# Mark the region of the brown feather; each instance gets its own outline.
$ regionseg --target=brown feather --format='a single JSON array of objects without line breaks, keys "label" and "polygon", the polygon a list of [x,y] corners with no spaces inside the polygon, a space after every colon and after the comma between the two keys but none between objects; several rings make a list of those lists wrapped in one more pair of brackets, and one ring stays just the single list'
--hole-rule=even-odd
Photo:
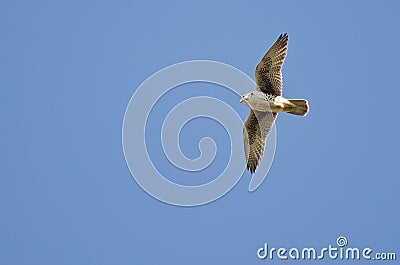
[{"label": "brown feather", "polygon": [[282,96],[282,76],[281,69],[284,61],[287,54],[288,44],[288,35],[286,34],[280,35],[276,41],[264,56],[257,66],[255,72],[255,78],[257,86],[261,91],[267,94]]},{"label": "brown feather", "polygon": [[265,144],[266,138],[273,125],[275,119],[278,113],[264,112],[260,112],[251,110],[245,122],[243,131],[244,137],[244,146],[246,158],[247,165],[247,169],[252,173],[254,173],[260,161],[264,151]]}]

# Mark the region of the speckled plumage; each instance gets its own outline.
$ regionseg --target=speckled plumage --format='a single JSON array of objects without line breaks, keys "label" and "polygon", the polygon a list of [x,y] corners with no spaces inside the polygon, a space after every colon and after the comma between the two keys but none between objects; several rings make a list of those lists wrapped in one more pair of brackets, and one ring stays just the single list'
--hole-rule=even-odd
[{"label": "speckled plumage", "polygon": [[263,155],[266,138],[272,127],[277,116],[278,112],[287,112],[296,115],[306,115],[308,111],[308,104],[306,100],[289,100],[282,97],[282,76],[281,69],[287,53],[288,41],[288,34],[281,34],[276,41],[264,56],[258,64],[255,71],[255,76],[256,86],[255,90],[242,96],[241,101],[250,106],[250,112],[245,122],[243,131],[244,137],[244,147],[246,156],[247,168],[252,173],[254,173]]}]

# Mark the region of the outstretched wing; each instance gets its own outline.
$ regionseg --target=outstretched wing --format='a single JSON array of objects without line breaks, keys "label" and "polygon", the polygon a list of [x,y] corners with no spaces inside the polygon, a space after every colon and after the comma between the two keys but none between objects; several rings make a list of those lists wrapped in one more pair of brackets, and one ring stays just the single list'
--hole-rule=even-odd
[{"label": "outstretched wing", "polygon": [[277,40],[264,56],[257,66],[255,72],[255,80],[258,88],[264,93],[269,94],[280,96],[282,95],[282,76],[281,69],[285,58],[287,53],[288,41],[288,36],[285,32],[285,34],[281,34]]},{"label": "outstretched wing", "polygon": [[245,155],[246,155],[247,169],[252,173],[254,173],[260,161],[263,154],[266,138],[272,127],[275,119],[278,113],[264,112],[260,112],[251,110],[245,122],[243,130]]}]

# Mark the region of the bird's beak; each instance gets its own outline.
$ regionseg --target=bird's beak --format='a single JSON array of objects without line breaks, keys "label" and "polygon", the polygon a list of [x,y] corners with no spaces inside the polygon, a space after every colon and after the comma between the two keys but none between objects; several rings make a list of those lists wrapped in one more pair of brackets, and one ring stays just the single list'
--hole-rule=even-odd
[{"label": "bird's beak", "polygon": [[244,102],[244,98],[242,98],[244,97],[240,98],[240,103]]}]

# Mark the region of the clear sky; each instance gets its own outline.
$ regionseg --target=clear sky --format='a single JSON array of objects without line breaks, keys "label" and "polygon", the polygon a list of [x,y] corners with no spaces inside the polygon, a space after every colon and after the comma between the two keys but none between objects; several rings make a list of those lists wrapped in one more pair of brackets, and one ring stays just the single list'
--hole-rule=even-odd
[{"label": "clear sky", "polygon": [[[400,56],[399,18],[400,4],[394,1],[262,1],[234,3],[230,1],[159,1],[7,1],[0,1],[0,264],[14,265],[81,264],[265,264],[273,261],[257,259],[256,251],[266,243],[273,247],[322,247],[334,245],[338,236],[346,236],[350,246],[397,253],[400,260],[399,172],[398,168],[400,141],[398,76]],[[256,64],[279,35],[285,32],[289,33],[289,52],[283,68],[284,95],[290,98],[308,98],[311,110],[307,118],[281,114],[277,121],[277,148],[274,161],[265,182],[253,194],[247,191],[250,175],[246,172],[236,187],[224,197],[208,205],[186,208],[168,205],[155,199],[142,190],[133,179],[125,163],[121,141],[122,123],[126,107],[136,88],[153,73],[174,63],[196,59],[216,60],[229,64],[252,76]],[[197,119],[182,130],[182,149],[190,157],[195,158],[198,152],[196,139],[207,136],[213,137],[222,150],[229,148],[226,132],[214,121]],[[212,95],[236,105],[242,118],[247,116],[248,108],[238,102],[239,98],[222,88],[214,89],[204,85],[204,95]],[[210,180],[222,170],[227,162],[226,153],[221,152],[208,172],[186,178],[196,178],[195,184]],[[160,146],[151,147],[152,161],[164,172],[175,171],[160,153]],[[188,85],[185,95],[203,95],[202,88]],[[183,97],[178,88],[165,98]],[[277,261],[273,262],[310,264],[314,261]],[[340,261],[326,259],[314,263],[335,264]],[[181,172],[179,176],[184,183],[186,175]],[[158,108],[171,107],[167,103]]]}]

